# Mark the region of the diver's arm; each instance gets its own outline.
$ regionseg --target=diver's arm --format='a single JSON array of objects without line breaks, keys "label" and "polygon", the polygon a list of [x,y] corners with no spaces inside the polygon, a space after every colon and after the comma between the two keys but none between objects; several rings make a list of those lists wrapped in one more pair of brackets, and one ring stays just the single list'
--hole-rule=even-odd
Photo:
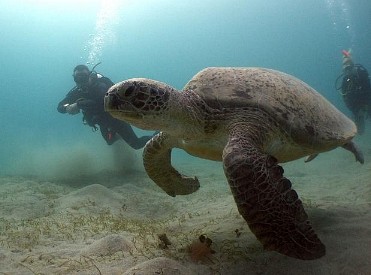
[{"label": "diver's arm", "polygon": [[80,99],[75,102],[77,102],[77,106],[81,109],[85,111],[92,110],[94,110],[96,108],[96,104],[95,100],[89,99]]},{"label": "diver's arm", "polygon": [[57,109],[58,112],[63,114],[67,112],[66,109],[66,108],[70,103],[67,97],[60,102],[59,103]]},{"label": "diver's arm", "polygon": [[79,97],[79,92],[77,88],[78,87],[75,87],[71,89],[63,100],[59,102],[57,107],[57,111],[63,114],[67,112],[66,109],[67,106],[76,102],[80,96]]}]

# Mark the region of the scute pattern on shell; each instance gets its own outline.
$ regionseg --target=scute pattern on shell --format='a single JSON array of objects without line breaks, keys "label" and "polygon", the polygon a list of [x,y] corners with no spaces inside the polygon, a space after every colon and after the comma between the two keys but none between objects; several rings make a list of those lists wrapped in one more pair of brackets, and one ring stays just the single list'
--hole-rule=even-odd
[{"label": "scute pattern on shell", "polygon": [[309,142],[314,144],[324,142],[329,142],[349,139],[354,136],[356,130],[353,123],[343,114],[339,111],[321,95],[301,80],[287,74],[278,71],[262,68],[206,68],[194,76],[183,89],[185,91],[192,91],[198,94],[211,109],[221,110],[245,108],[248,106],[258,108],[274,116],[280,124],[281,128],[301,143],[305,144]]}]

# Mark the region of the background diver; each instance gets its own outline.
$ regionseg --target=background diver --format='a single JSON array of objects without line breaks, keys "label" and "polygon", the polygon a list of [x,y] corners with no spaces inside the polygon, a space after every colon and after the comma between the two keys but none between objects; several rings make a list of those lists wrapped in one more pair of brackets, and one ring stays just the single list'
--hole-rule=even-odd
[{"label": "background diver", "polygon": [[[343,57],[342,74],[336,79],[335,86],[337,90],[339,90],[345,104],[348,109],[352,112],[353,118],[357,126],[359,134],[363,134],[365,130],[365,120],[371,116],[371,92],[370,81],[368,72],[366,68],[360,64],[354,64],[351,54],[350,50],[348,51],[342,50]],[[341,85],[339,85],[341,78]]]},{"label": "background diver", "polygon": [[59,113],[67,113],[71,115],[75,115],[82,111],[84,124],[91,126],[94,130],[98,130],[98,125],[102,136],[104,138],[108,145],[111,145],[121,137],[126,143],[134,149],[141,149],[152,136],[147,136],[137,137],[131,126],[125,122],[114,118],[108,113],[104,111],[104,97],[106,92],[114,83],[108,78],[94,71],[94,69],[99,63],[90,70],[86,65],[77,65],[73,71],[73,76],[76,86],[69,91],[64,99],[59,102],[57,109]]}]

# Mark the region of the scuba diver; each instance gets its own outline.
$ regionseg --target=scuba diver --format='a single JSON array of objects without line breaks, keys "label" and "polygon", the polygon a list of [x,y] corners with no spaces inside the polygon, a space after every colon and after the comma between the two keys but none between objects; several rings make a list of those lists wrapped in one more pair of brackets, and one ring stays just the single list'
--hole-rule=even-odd
[{"label": "scuba diver", "polygon": [[147,136],[137,137],[130,124],[114,118],[108,113],[104,111],[104,97],[106,92],[114,83],[108,78],[98,73],[94,70],[98,63],[91,70],[85,65],[77,65],[73,71],[73,76],[76,86],[71,89],[63,100],[59,102],[57,109],[59,113],[67,113],[71,115],[75,115],[82,111],[83,117],[83,123],[92,127],[94,131],[98,130],[97,124],[98,125],[101,133],[107,144],[111,145],[121,137],[126,143],[134,149],[141,149],[152,136]]},{"label": "scuba diver", "polygon": [[[352,112],[359,134],[363,134],[365,130],[365,120],[371,116],[371,89],[369,75],[365,67],[360,64],[354,64],[353,59],[352,61],[351,51],[342,50],[343,57],[342,68],[343,72],[336,80],[335,84],[335,88],[340,91],[340,93],[347,108]],[[339,81],[342,77],[341,85],[339,85]]]}]

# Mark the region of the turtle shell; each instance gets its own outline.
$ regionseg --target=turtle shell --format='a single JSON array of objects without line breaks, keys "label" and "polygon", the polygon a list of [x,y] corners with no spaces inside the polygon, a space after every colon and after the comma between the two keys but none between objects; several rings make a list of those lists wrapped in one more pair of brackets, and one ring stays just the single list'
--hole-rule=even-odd
[{"label": "turtle shell", "polygon": [[[182,90],[186,92],[190,90],[198,94],[211,109],[218,110],[235,109],[237,117],[239,108],[243,114],[243,109],[260,110],[270,115],[278,122],[279,127],[283,129],[299,144],[309,144],[316,146],[336,147],[345,143],[356,135],[357,130],[355,124],[320,94],[304,82],[290,75],[274,70],[262,68],[214,68],[210,67],[201,71],[192,78]],[[242,121],[247,116],[241,116]]]}]

